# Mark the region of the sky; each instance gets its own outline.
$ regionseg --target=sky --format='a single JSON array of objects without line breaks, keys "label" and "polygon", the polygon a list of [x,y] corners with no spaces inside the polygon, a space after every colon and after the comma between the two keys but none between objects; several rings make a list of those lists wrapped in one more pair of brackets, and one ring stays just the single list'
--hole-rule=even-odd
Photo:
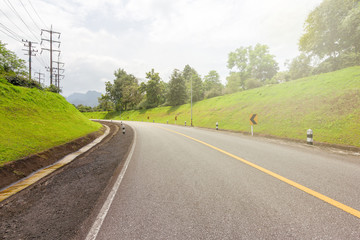
[{"label": "sky", "polygon": [[[49,39],[49,33],[44,31],[40,37],[41,29],[50,30],[61,33],[59,39],[57,34],[53,34],[54,40],[61,42],[60,47],[54,43],[53,48],[62,50],[58,59],[58,52],[53,52],[53,61],[64,62],[64,78],[60,83],[64,97],[76,92],[83,93],[93,90],[105,93],[105,82],[114,80],[114,71],[120,68],[135,76],[141,81],[145,81],[145,74],[153,69],[159,73],[163,81],[168,82],[174,69],[182,70],[187,63],[203,77],[213,70],[219,72],[222,83],[226,85],[226,77],[230,74],[227,65],[228,54],[240,47],[254,46],[258,43],[268,45],[271,53],[279,64],[280,70],[287,70],[283,63],[299,55],[298,42],[304,30],[304,23],[308,15],[323,0],[178,0],[174,1],[164,0],[63,0],[59,1],[47,0],[0,0],[0,40],[7,44],[7,48],[28,62],[28,56],[24,55],[22,39],[39,43],[35,47],[37,56],[32,58],[32,72],[45,72],[45,84],[49,85],[49,75],[45,67],[50,65],[49,51],[45,50],[41,52],[41,48],[49,48],[49,43],[40,39]],[[5,29],[10,29],[11,33]]]}]

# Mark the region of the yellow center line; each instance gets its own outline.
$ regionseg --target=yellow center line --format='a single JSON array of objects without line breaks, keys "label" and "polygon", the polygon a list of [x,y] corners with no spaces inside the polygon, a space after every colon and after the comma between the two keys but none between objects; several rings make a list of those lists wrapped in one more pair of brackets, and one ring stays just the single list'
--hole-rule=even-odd
[{"label": "yellow center line", "polygon": [[158,128],[160,128],[170,132],[172,132],[185,137],[202,144],[207,146],[222,153],[240,161],[256,169],[273,177],[294,187],[305,192],[338,208],[344,211],[349,213],[354,216],[358,218],[360,218],[360,211],[350,207],[315,191],[302,185],[273,172],[239,157],[223,150],[207,143],[202,141],[186,135],[166,128],[160,127]]}]

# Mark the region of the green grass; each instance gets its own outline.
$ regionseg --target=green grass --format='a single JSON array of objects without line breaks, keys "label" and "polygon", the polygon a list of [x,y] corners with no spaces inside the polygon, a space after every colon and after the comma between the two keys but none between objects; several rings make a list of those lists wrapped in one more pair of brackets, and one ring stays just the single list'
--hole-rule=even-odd
[{"label": "green grass", "polygon": [[7,162],[15,160],[47,149],[57,145],[60,145],[100,129],[101,125],[90,121],[63,98],[61,95],[45,91],[14,86],[7,83],[5,79],[0,79],[0,131],[1,135],[0,142],[0,166]]},{"label": "green grass", "polygon": [[[258,114],[259,123],[254,128],[255,133],[270,135],[292,139],[306,140],[306,130],[310,128],[314,131],[314,141],[360,147],[360,67],[356,66],[329,73],[313,76],[282,84],[266,86],[259,88],[205,100],[193,104],[193,124],[200,127],[215,128],[215,123],[219,121],[219,128],[238,131],[250,132],[249,118],[252,113]],[[146,110],[122,112],[122,119],[127,120],[157,122],[164,123],[168,120],[170,124],[175,124],[174,117],[178,116],[177,124],[183,125],[185,120],[190,125],[190,103],[175,107],[162,107]],[[120,119],[119,113],[102,113],[94,116],[99,116],[99,118]],[[86,117],[95,113],[85,113]]]}]

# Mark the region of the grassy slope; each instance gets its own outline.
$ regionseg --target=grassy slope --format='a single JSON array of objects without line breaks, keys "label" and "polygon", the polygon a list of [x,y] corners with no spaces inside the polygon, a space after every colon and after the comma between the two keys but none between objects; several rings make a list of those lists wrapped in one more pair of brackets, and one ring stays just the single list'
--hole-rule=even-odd
[{"label": "grassy slope", "polygon": [[4,80],[0,78],[0,132],[1,136],[0,141],[0,166],[4,163],[10,161],[38,152],[45,150],[54,146],[62,144],[97,130],[101,127],[101,125],[90,121],[80,113],[60,95],[40,90],[13,86],[9,84]]},{"label": "grassy slope", "polygon": [[[254,127],[255,132],[294,139],[306,140],[306,129],[313,128],[315,141],[354,146],[360,147],[360,67],[352,67],[334,72],[309,77],[286,83],[259,88],[220,97],[213,98],[198,102],[193,105],[193,122],[195,126],[214,128],[216,122],[219,122],[219,128],[240,131],[250,131],[249,116],[253,113],[258,114],[259,124]],[[163,107],[141,111],[129,111],[122,113],[122,119],[129,120],[159,122],[165,123],[168,119],[170,124],[175,124],[174,117],[178,116],[177,124],[190,123],[190,103],[177,107]],[[111,113],[107,115],[103,113],[87,113],[88,118],[119,118],[119,114]]]}]

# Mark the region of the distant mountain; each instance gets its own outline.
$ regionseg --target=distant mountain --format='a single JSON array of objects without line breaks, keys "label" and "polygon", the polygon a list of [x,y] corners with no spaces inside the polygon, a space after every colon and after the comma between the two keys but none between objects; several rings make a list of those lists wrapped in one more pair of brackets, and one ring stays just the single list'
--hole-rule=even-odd
[{"label": "distant mountain", "polygon": [[88,91],[88,92],[84,94],[82,93],[74,93],[68,96],[66,99],[68,102],[77,106],[77,105],[81,104],[85,106],[89,106],[94,107],[98,105],[98,98],[101,97],[101,93],[96,91]]}]

